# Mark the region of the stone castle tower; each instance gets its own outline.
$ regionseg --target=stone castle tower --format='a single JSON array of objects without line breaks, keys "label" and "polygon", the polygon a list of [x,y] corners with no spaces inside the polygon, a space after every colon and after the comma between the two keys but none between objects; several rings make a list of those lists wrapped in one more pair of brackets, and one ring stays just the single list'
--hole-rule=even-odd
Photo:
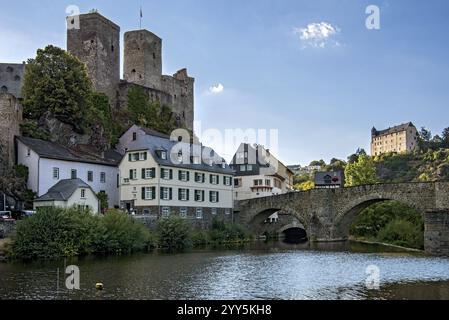
[{"label": "stone castle tower", "polygon": [[[98,13],[81,14],[76,17],[69,17],[67,23],[68,27],[67,32],[67,50],[86,64],[88,73],[91,80],[96,91],[101,92],[107,95],[111,104],[115,104],[117,97],[117,87],[120,80],[120,27]],[[79,29],[78,27],[75,18],[79,18]]]},{"label": "stone castle tower", "polygon": [[88,73],[97,91],[108,95],[111,106],[117,110],[126,109],[128,92],[134,86],[140,86],[148,96],[151,101],[169,105],[174,113],[179,126],[183,126],[193,131],[194,111],[194,78],[189,77],[186,69],[181,69],[172,76],[162,75],[162,39],[148,30],[139,30],[126,32],[124,36],[124,80],[120,80],[120,27],[96,12],[79,15],[79,29],[73,28],[69,24],[76,24],[72,17],[68,17],[67,50],[77,57],[87,65]]},{"label": "stone castle tower", "polygon": [[9,93],[0,93],[0,169],[0,174],[3,174],[7,170],[11,168],[15,162],[14,141],[14,137],[20,135],[20,124],[22,124],[22,107],[16,97]]}]

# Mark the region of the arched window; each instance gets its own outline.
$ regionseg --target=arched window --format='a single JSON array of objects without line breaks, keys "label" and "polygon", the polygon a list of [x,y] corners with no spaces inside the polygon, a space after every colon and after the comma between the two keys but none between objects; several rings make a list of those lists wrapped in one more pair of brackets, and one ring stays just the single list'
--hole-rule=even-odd
[{"label": "arched window", "polygon": [[2,86],[0,89],[0,93],[7,93],[8,92],[8,88],[6,86]]},{"label": "arched window", "polygon": [[8,66],[6,69],[6,71],[12,73],[14,70],[12,67]]},{"label": "arched window", "polygon": [[324,178],[325,185],[326,184],[332,184],[332,177],[330,175],[326,175]]},{"label": "arched window", "polygon": [[22,78],[18,75],[16,75],[14,79],[16,81],[20,81],[21,79]]}]

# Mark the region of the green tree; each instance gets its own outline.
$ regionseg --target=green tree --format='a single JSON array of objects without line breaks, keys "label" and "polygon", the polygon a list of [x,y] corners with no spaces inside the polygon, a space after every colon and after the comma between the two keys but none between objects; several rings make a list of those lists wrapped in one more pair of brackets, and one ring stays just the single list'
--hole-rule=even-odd
[{"label": "green tree", "polygon": [[362,148],[358,148],[355,153],[355,154],[350,155],[348,158],[348,163],[351,164],[357,161],[360,156],[365,156],[367,155],[366,151]]},{"label": "green tree", "polygon": [[49,45],[44,49],[38,49],[36,58],[28,60],[22,91],[24,112],[24,117],[33,120],[38,120],[44,113],[49,112],[57,119],[72,126],[76,132],[83,133],[86,114],[90,108],[90,95],[92,91],[92,86],[90,81],[84,64],[75,57],[63,50],[57,47]]},{"label": "green tree", "polygon": [[107,193],[105,192],[99,192],[98,194],[97,192],[97,197],[100,203],[100,208],[102,212],[107,209],[109,208],[109,198]]},{"label": "green tree", "polygon": [[364,155],[360,155],[357,161],[352,163],[348,163],[345,169],[345,174],[346,186],[348,187],[367,184],[374,184],[378,182],[376,174],[376,168],[373,160],[370,156]]},{"label": "green tree", "polygon": [[418,146],[420,149],[421,150],[425,152],[428,151],[431,146],[432,135],[431,131],[428,130],[424,127],[422,127],[418,135]]},{"label": "green tree", "polygon": [[157,224],[157,231],[158,243],[160,247],[172,250],[178,250],[188,248],[191,244],[191,231],[190,226],[186,220],[179,217],[172,217],[159,220]]},{"label": "green tree", "polygon": [[305,182],[304,182],[297,184],[294,185],[294,189],[300,191],[305,191],[310,190],[315,188],[315,185],[313,181],[307,181]]}]

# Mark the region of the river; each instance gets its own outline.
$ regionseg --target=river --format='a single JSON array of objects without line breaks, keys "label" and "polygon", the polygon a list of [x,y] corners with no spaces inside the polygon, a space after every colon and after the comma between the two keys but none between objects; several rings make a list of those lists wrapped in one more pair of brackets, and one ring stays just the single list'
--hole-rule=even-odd
[{"label": "river", "polygon": [[[289,245],[280,243],[254,243],[238,249],[203,249],[174,254],[163,253],[139,254],[121,257],[88,257],[66,261],[19,263],[0,263],[0,299],[199,299],[423,299],[449,299],[449,259],[423,256],[419,254],[400,252],[396,249],[350,242],[318,245],[312,246],[308,244]],[[78,265],[80,272],[80,290],[67,290],[65,286],[65,265]],[[366,287],[367,269],[379,273],[379,289],[370,290]],[[104,283],[104,291],[97,291],[94,287],[97,282]]]}]

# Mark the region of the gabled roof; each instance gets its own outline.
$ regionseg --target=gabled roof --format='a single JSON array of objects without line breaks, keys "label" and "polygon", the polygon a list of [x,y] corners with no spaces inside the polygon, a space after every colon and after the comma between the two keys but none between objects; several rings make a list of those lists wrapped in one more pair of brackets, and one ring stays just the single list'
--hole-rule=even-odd
[{"label": "gabled roof", "polygon": [[373,129],[373,136],[389,135],[388,134],[403,132],[409,129],[407,128],[414,127],[413,123],[411,122],[410,122],[396,126],[383,130],[379,131],[374,128]]},{"label": "gabled roof", "polygon": [[67,201],[73,194],[77,189],[82,188],[91,189],[89,185],[80,179],[69,179],[65,180],[62,180],[49,189],[47,193],[40,197],[34,201]]},{"label": "gabled roof", "polygon": [[91,154],[70,149],[54,142],[47,141],[25,137],[16,137],[17,140],[21,142],[35,152],[42,158],[61,160],[76,162],[88,163],[112,166],[117,166],[121,159],[121,155],[117,152],[113,150],[109,150],[105,151],[105,156],[104,158]]},{"label": "gabled roof", "polygon": [[[224,169],[221,164],[215,164],[211,166],[203,161],[201,164],[174,164],[170,159],[170,153],[168,156],[165,160],[160,157],[157,151],[167,151],[169,154],[175,145],[181,143],[177,141],[171,141],[169,136],[163,134],[150,129],[139,127],[147,134],[136,141],[131,142],[127,148],[127,152],[148,150],[154,159],[158,164],[170,167],[178,167],[188,169],[213,172],[234,175],[234,171],[226,164]],[[190,148],[189,151],[196,147],[189,144],[185,144],[185,147]],[[201,153],[207,148],[201,145],[197,145],[201,148]],[[215,157],[220,158],[213,149],[212,151],[215,155]]]}]

